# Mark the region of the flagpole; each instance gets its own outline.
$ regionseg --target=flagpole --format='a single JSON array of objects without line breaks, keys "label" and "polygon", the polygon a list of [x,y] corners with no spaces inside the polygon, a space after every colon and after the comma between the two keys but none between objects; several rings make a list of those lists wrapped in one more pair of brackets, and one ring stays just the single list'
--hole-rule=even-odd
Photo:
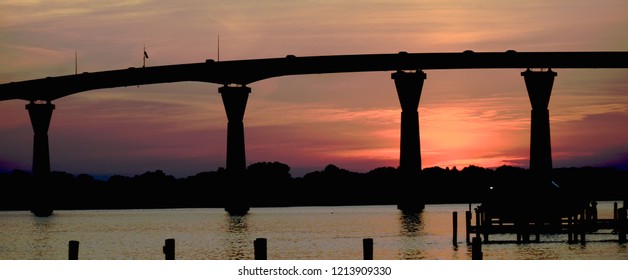
[{"label": "flagpole", "polygon": [[145,45],[144,43],[143,54],[143,69],[145,66],[146,54]]}]

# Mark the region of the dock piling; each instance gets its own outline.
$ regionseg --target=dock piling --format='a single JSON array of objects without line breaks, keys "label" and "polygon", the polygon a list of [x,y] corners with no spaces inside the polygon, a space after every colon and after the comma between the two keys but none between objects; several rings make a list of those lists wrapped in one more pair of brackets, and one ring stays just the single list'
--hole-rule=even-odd
[{"label": "dock piling", "polygon": [[480,237],[474,237],[472,240],[472,260],[481,260],[483,259],[482,246],[482,242]]},{"label": "dock piling", "polygon": [[471,224],[471,219],[472,219],[471,215],[472,215],[470,210],[465,212],[465,216],[466,234],[466,242],[467,244],[471,244],[470,238]]},{"label": "dock piling", "polygon": [[613,215],[613,220],[617,220],[618,216],[618,203],[616,202],[614,202]]},{"label": "dock piling", "polygon": [[476,232],[476,238],[480,238],[480,220],[480,214],[478,209],[476,208],[475,212],[475,216]]},{"label": "dock piling", "polygon": [[573,220],[574,220],[573,235],[573,241],[574,243],[578,243],[579,241],[579,233],[580,223],[577,215],[574,215]]},{"label": "dock piling", "polygon": [[71,260],[78,260],[79,245],[79,241],[74,240],[70,240],[69,242],[69,246],[68,259]]},{"label": "dock piling", "polygon": [[254,242],[254,259],[257,260],[267,260],[267,239],[265,238],[256,238]]},{"label": "dock piling", "polygon": [[572,216],[568,216],[567,222],[568,221],[567,227],[568,243],[571,244],[574,242],[573,237],[573,221]]},{"label": "dock piling", "polygon": [[175,258],[175,239],[171,238],[165,240],[165,244],[163,247],[163,252],[165,255],[165,260],[174,260]]},{"label": "dock piling", "polygon": [[364,238],[363,241],[363,259],[366,260],[373,260],[373,239],[371,238]]},{"label": "dock piling", "polygon": [[627,209],[625,208],[622,208],[618,209],[618,216],[617,225],[618,231],[617,229],[618,235],[619,243],[623,244],[627,242],[626,238],[627,218]]},{"label": "dock piling", "polygon": [[457,246],[457,224],[458,222],[457,215],[458,217],[457,212],[454,211],[452,214],[453,231],[453,235],[452,242],[454,246]]},{"label": "dock piling", "polygon": [[587,226],[586,215],[585,210],[582,210],[580,216],[580,224],[579,228],[580,234],[580,243],[584,245],[585,243],[586,245],[586,234]]},{"label": "dock piling", "polygon": [[540,220],[535,220],[534,224],[535,242],[540,242],[541,228],[543,226],[543,222],[539,221]]}]

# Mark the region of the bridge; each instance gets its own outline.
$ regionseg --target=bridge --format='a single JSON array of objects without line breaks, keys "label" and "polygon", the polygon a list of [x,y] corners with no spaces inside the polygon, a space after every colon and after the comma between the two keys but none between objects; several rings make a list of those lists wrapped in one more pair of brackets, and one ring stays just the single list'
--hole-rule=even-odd
[{"label": "bridge", "polygon": [[[417,185],[421,164],[418,107],[424,81],[428,76],[423,70],[450,69],[525,69],[522,73],[531,104],[530,170],[541,183],[550,180],[552,166],[549,113],[548,106],[554,79],[558,74],[551,69],[570,68],[628,68],[628,52],[519,52],[512,50],[501,52],[476,52],[469,50],[457,53],[408,53],[316,56],[299,57],[292,55],[276,58],[224,61],[205,60],[206,62],[123,69],[44,78],[0,84],[0,100],[22,99],[30,102],[26,105],[34,131],[32,172],[35,178],[41,178],[38,184],[45,186],[45,178],[50,172],[50,163],[48,141],[48,130],[54,106],[51,101],[73,94],[99,89],[152,84],[194,81],[223,85],[219,88],[228,120],[226,169],[236,181],[246,170],[243,117],[251,89],[249,85],[258,81],[281,76],[360,72],[389,71],[394,81],[401,107],[400,152],[399,169],[404,175],[409,188]],[[425,204],[418,198],[401,195],[397,208],[406,211],[421,211]],[[226,210],[235,214],[247,213],[250,206],[238,201],[232,201]],[[37,202],[37,209],[32,210],[37,216],[49,216],[53,210],[45,204],[45,194],[43,201]]]}]

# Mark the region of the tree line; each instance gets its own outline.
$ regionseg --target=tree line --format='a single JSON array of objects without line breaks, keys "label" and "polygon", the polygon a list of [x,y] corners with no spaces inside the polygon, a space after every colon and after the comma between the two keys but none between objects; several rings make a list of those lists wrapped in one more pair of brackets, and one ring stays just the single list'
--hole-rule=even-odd
[{"label": "tree line", "polygon": [[[56,209],[139,209],[162,208],[209,208],[224,207],[227,202],[232,200],[245,201],[252,207],[360,205],[395,205],[401,197],[408,199],[413,197],[428,204],[451,203],[480,203],[490,195],[498,193],[507,198],[517,199],[520,195],[535,190],[529,186],[529,170],[506,165],[492,169],[471,165],[462,169],[433,167],[423,169],[415,182],[409,183],[396,167],[380,167],[365,173],[353,172],[330,164],[322,170],[309,173],[301,177],[291,177],[289,165],[278,162],[258,162],[248,166],[245,173],[235,178],[223,168],[213,171],[203,172],[184,178],[176,178],[160,170],[150,171],[134,176],[115,175],[101,181],[88,174],[75,175],[55,170],[43,181],[35,179],[30,172],[19,170],[0,174],[0,210],[28,210],[37,201],[34,197],[42,197]],[[590,200],[623,200],[628,198],[628,171],[614,168],[581,167],[577,168],[556,168],[552,170],[552,177],[557,187]]]}]

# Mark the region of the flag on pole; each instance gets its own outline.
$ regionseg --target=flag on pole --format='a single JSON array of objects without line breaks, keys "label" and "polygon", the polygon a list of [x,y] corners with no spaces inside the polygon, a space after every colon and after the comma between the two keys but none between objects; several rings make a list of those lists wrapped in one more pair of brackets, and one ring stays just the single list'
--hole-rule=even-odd
[{"label": "flag on pole", "polygon": [[143,56],[143,67],[145,67],[145,60],[149,58],[147,53],[145,49],[145,45],[144,47]]}]

